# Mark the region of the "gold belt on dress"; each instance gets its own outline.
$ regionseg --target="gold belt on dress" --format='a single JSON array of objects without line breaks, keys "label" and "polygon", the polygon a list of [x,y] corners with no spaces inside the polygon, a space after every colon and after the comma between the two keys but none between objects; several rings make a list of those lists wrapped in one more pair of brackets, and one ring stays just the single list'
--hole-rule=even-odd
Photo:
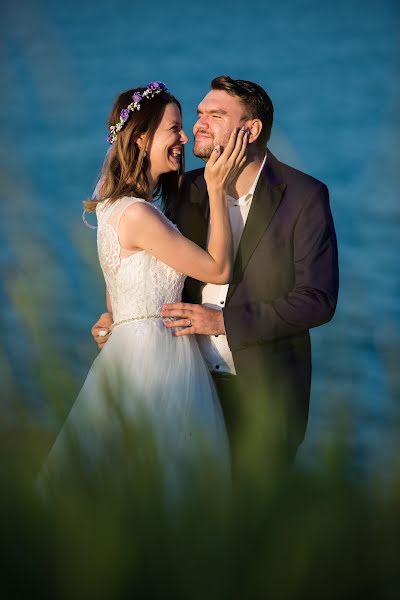
[{"label": "gold belt on dress", "polygon": [[132,317],[118,321],[112,324],[111,329],[112,330],[116,327],[122,324],[136,321],[155,320],[164,318],[159,315],[148,315],[146,316]]}]

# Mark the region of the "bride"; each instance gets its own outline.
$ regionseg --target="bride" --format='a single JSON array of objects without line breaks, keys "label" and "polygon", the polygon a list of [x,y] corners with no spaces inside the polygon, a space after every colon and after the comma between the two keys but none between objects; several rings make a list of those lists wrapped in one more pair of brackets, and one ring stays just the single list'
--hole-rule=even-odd
[{"label": "bride", "polygon": [[[180,301],[185,278],[189,276],[205,282],[220,284],[229,282],[233,261],[232,240],[226,193],[229,183],[244,163],[248,135],[244,130],[234,131],[225,149],[216,147],[204,171],[210,202],[210,236],[206,251],[183,236],[165,215],[178,192],[183,172],[184,145],[189,140],[183,130],[180,104],[161,82],[151,82],[148,86],[132,89],[118,95],[110,115],[108,140],[111,145],[103,169],[96,196],[84,203],[86,211],[96,211],[98,223],[98,253],[107,288],[107,304],[114,321],[110,339],[96,359],[46,462],[46,470],[57,474],[69,448],[68,439],[73,438],[78,445],[81,458],[90,468],[104,459],[106,451],[102,448],[105,432],[118,436],[121,431],[121,421],[150,424],[156,443],[162,471],[175,481],[194,466],[199,439],[225,469],[229,468],[228,444],[222,415],[213,383],[194,336],[175,337],[171,329],[164,327],[160,312],[163,305]],[[155,198],[161,198],[161,209],[154,202]]]}]

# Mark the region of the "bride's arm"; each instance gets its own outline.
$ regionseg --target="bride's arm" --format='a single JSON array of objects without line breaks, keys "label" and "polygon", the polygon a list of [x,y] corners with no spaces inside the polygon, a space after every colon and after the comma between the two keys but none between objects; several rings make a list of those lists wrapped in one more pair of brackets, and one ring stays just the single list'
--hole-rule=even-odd
[{"label": "bride's arm", "polygon": [[227,146],[221,155],[218,149],[214,151],[207,164],[205,172],[210,204],[210,236],[207,250],[202,249],[179,233],[162,214],[149,204],[135,203],[128,208],[121,218],[119,229],[120,244],[129,250],[140,248],[152,254],[176,270],[201,281],[218,284],[228,283],[231,275],[233,257],[231,228],[228,210],[226,189],[229,183],[243,164],[248,135],[243,130],[232,134]]},{"label": "bride's arm", "polygon": [[107,310],[112,316],[113,310],[110,296],[107,286],[106,289],[106,302]]}]

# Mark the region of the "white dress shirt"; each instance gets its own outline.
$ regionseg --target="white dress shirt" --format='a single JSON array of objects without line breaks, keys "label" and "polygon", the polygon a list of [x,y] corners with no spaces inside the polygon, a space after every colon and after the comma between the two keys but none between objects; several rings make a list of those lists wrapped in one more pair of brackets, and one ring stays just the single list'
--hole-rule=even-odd
[{"label": "white dress shirt", "polygon": [[[198,344],[205,360],[208,366],[211,371],[228,373],[234,375],[236,374],[232,353],[229,347],[226,335],[213,336],[201,335],[197,335]],[[229,212],[233,236],[234,258],[236,255],[250,209],[254,193],[262,170],[265,164],[266,156],[265,156],[259,171],[249,191],[238,199],[228,196]],[[202,291],[202,304],[211,308],[222,310],[225,305],[229,285],[206,284]]]}]

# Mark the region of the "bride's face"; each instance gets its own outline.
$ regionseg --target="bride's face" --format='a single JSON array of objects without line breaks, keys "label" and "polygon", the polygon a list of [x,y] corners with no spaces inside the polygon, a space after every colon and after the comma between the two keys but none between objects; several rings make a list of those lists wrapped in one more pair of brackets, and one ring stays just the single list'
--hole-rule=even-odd
[{"label": "bride's face", "polygon": [[182,145],[187,143],[188,138],[182,127],[182,121],[181,114],[178,107],[175,103],[170,103],[166,107],[161,121],[147,150],[147,156],[149,163],[149,170],[151,177],[155,182],[161,174],[173,171],[178,171],[181,165]]}]

